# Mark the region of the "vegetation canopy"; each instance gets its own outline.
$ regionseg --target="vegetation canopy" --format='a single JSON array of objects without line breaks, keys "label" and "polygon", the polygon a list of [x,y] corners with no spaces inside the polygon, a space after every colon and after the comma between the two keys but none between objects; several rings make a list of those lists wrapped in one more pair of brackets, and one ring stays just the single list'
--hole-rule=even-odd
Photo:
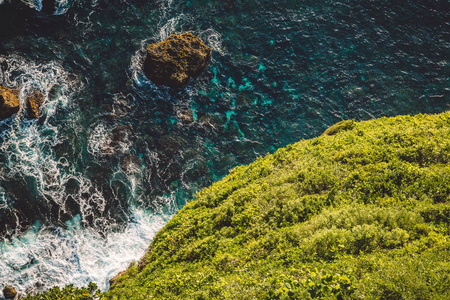
[{"label": "vegetation canopy", "polygon": [[296,143],[257,160],[252,164],[235,168],[225,178],[200,192],[195,200],[190,202],[156,235],[147,253],[140,262],[132,265],[125,274],[117,278],[109,291],[99,297],[106,299],[382,299],[450,299],[450,244],[449,240],[450,194],[450,112],[435,115],[401,116],[361,122],[346,122],[317,138]]}]

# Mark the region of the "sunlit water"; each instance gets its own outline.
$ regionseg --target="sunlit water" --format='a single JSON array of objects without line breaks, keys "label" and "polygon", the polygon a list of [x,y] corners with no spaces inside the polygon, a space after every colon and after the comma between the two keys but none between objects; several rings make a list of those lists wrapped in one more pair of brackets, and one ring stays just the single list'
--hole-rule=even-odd
[{"label": "sunlit water", "polygon": [[[5,1],[0,2],[0,85],[18,89],[21,102],[32,90],[40,90],[45,96],[42,118],[29,121],[23,108],[12,118],[0,121],[0,285],[9,284],[28,292],[71,283],[81,286],[93,280],[103,289],[108,288],[108,280],[143,255],[154,234],[200,189],[223,177],[232,168],[304,138],[314,137],[339,120],[353,118],[360,120],[400,114],[433,113],[447,110],[450,101],[450,6],[448,1],[262,1],[229,0],[225,1],[119,1],[57,1],[53,14],[43,14],[41,1]],[[171,34],[187,31],[200,36],[213,50],[212,58],[205,71],[180,90],[157,86],[147,80],[141,70],[147,43],[162,41]]]}]

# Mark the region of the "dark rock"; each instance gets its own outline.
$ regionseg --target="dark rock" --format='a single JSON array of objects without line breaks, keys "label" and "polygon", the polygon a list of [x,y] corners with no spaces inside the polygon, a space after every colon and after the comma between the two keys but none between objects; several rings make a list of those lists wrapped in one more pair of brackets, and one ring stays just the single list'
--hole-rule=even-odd
[{"label": "dark rock", "polygon": [[53,14],[55,12],[56,8],[56,0],[43,0],[42,3],[42,9],[41,11],[47,14]]},{"label": "dark rock", "polygon": [[186,33],[178,35],[172,34],[165,40],[161,42],[148,45],[147,50],[147,55],[144,64],[144,72],[148,78],[156,84],[160,84],[176,88],[186,84],[190,77],[198,74],[205,66],[211,55],[211,48],[205,45],[201,39],[190,33]]},{"label": "dark rock", "polygon": [[3,294],[5,299],[14,299],[16,297],[17,293],[17,292],[14,288],[10,286],[6,286],[3,290]]},{"label": "dark rock", "polygon": [[20,106],[20,102],[18,96],[18,91],[0,86],[0,119],[3,119],[11,117],[11,116],[19,111]]},{"label": "dark rock", "polygon": [[41,113],[40,109],[44,101],[44,95],[40,92],[35,90],[32,94],[27,97],[27,103],[28,107],[27,108],[29,117],[34,118],[39,118],[41,114]]}]

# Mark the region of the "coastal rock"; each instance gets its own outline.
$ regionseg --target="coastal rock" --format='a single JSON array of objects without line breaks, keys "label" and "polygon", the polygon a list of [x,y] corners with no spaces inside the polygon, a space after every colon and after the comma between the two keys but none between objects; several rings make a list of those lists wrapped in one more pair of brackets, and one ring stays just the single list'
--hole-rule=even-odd
[{"label": "coastal rock", "polygon": [[3,119],[11,117],[11,116],[19,111],[20,106],[20,102],[18,96],[18,91],[0,86],[0,119]]},{"label": "coastal rock", "polygon": [[40,108],[42,105],[44,101],[44,95],[40,92],[35,90],[32,94],[27,97],[27,103],[28,107],[27,108],[29,117],[34,118],[39,118],[41,114]]},{"label": "coastal rock", "polygon": [[17,293],[17,292],[14,288],[10,286],[6,286],[3,290],[3,295],[5,299],[14,299],[16,297]]},{"label": "coastal rock", "polygon": [[165,40],[161,42],[148,45],[147,50],[147,55],[144,64],[144,72],[147,77],[156,84],[164,85],[176,88],[186,84],[190,77],[198,74],[205,66],[211,55],[211,48],[205,45],[201,39],[190,33],[186,33],[178,35],[172,34]]},{"label": "coastal rock", "polygon": [[[19,111],[20,107],[20,101],[18,96],[19,92],[15,89],[11,89],[4,87],[0,87],[0,119],[8,118]],[[27,108],[28,114],[30,118],[36,118],[40,117],[40,109],[45,99],[43,93],[38,91],[34,91],[28,96],[26,100],[27,104]]]},{"label": "coastal rock", "polygon": [[126,270],[120,272],[115,276],[109,280],[109,282],[111,289],[109,290],[111,290],[113,286],[117,283],[119,283],[122,275],[126,274]]}]

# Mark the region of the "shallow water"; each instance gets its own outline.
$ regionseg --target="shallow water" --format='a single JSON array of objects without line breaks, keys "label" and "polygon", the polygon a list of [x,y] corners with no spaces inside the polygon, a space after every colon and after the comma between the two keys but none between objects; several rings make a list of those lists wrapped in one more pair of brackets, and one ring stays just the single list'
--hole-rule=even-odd
[{"label": "shallow water", "polygon": [[[22,101],[30,90],[39,89],[46,97],[42,118],[28,121],[24,110],[0,123],[0,285],[10,284],[25,292],[71,283],[82,285],[95,280],[103,290],[107,288],[108,280],[132,261],[140,258],[157,230],[200,189],[223,177],[232,168],[300,139],[314,137],[339,120],[353,118],[360,120],[400,114],[437,113],[448,109],[450,101],[450,5],[448,1],[290,1],[286,0],[264,1],[194,1],[154,0],[78,1],[58,1],[54,16],[42,13],[40,2],[2,1],[0,7],[0,85],[19,89]],[[141,70],[146,45],[187,30],[199,36],[213,49],[212,59],[205,71],[183,88],[177,90],[155,85],[146,79]],[[186,116],[192,116],[194,122],[188,122]]]}]

